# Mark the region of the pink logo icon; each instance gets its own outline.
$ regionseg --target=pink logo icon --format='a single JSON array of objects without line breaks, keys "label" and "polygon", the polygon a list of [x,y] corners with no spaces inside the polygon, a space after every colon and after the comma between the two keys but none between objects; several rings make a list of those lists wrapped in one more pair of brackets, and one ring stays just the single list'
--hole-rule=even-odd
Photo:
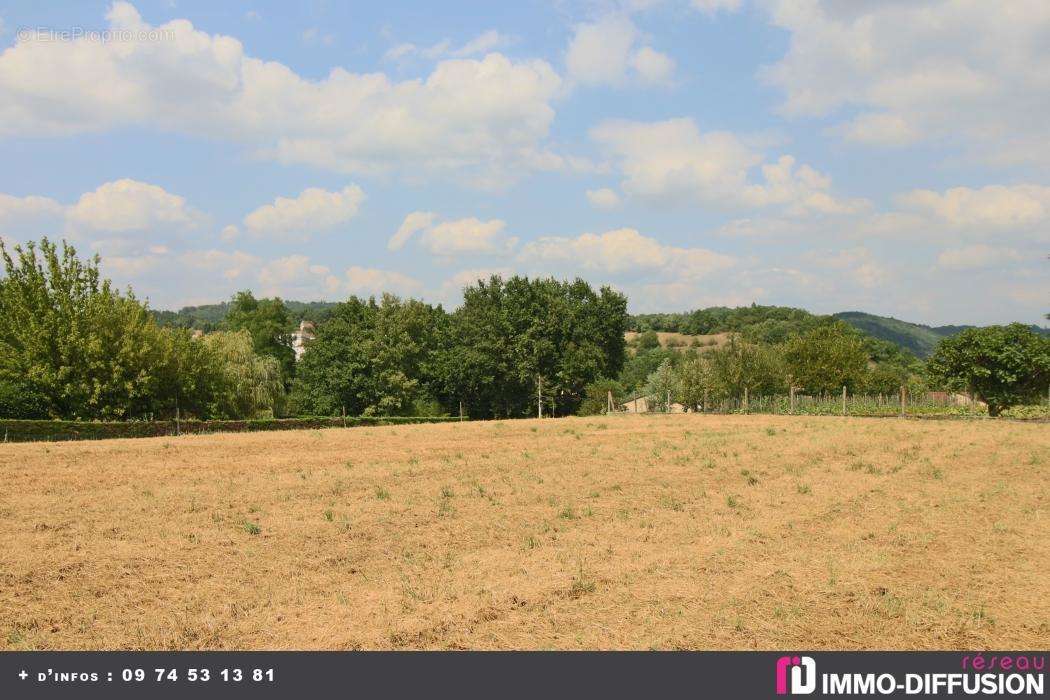
[{"label": "pink logo icon", "polygon": [[[777,695],[796,694],[810,694],[814,692],[816,685],[815,661],[809,656],[783,656],[776,661],[776,691]],[[790,691],[789,688],[789,674],[790,676]]]}]

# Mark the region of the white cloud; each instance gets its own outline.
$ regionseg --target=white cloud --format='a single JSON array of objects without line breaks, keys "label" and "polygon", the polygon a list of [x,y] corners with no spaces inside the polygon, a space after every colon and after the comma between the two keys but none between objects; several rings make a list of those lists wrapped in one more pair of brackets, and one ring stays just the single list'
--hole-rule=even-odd
[{"label": "white cloud", "polygon": [[407,215],[399,228],[392,237],[388,240],[388,249],[394,251],[402,249],[407,242],[414,234],[431,226],[438,216],[432,212],[427,212],[417,211]]},{"label": "white cloud", "polygon": [[435,256],[448,257],[467,254],[506,254],[516,246],[518,238],[505,235],[506,222],[496,219],[483,221],[473,217],[438,222],[438,216],[431,212],[413,212],[406,216],[402,224],[388,242],[388,250],[400,250],[411,237],[421,232],[420,246]]},{"label": "white cloud", "polygon": [[938,267],[949,270],[970,270],[986,268],[998,268],[1022,261],[1024,258],[1016,249],[993,247],[981,244],[969,246],[945,250],[938,255],[937,262]]},{"label": "white cloud", "polygon": [[413,43],[405,42],[397,44],[384,52],[383,61],[401,61],[411,56],[417,55],[428,60],[435,60],[448,57],[461,58],[485,54],[509,44],[511,39],[495,30],[491,29],[471,39],[457,49],[453,47],[451,40],[447,39],[441,41],[428,47],[420,47]]},{"label": "white cloud", "polygon": [[484,54],[509,43],[508,39],[495,30],[487,30],[487,31],[469,41],[461,47],[453,52],[452,56],[463,57]]},{"label": "white cloud", "polygon": [[83,194],[67,213],[68,222],[75,228],[116,233],[136,231],[155,233],[159,229],[193,229],[203,224],[207,218],[200,212],[189,206],[184,198],[170,193],[158,186],[129,179],[122,179],[104,184],[93,191]]},{"label": "white cloud", "polygon": [[160,39],[102,42],[80,39],[65,41],[24,40],[0,54],[0,135],[64,135],[132,126],[242,142],[258,156],[286,163],[307,164],[345,173],[405,172],[420,177],[438,170],[467,169],[478,180],[508,178],[537,159],[554,115],[551,101],[561,90],[561,80],[548,63],[538,60],[515,62],[496,52],[479,59],[442,60],[425,79],[393,82],[382,73],[358,74],[337,67],[321,80],[307,80],[282,64],[248,57],[238,39],[198,31],[187,20],[174,20],[155,28],[144,22],[131,4],[116,2],[107,15],[110,27],[139,33],[155,29]]},{"label": "white cloud", "polygon": [[837,200],[829,194],[830,179],[805,164],[796,168],[794,159],[788,155],[761,167],[762,181],[751,182],[748,171],[761,163],[762,156],[731,132],[701,132],[692,119],[681,118],[658,122],[607,121],[592,129],[590,136],[616,159],[625,178],[622,185],[627,194],[650,200],[677,201],[695,201],[719,205],[757,207],[778,205],[795,215],[809,213],[832,214],[852,212],[868,206],[864,200]]},{"label": "white cloud", "polygon": [[847,249],[816,251],[806,253],[801,256],[808,266],[839,271],[841,277],[839,287],[845,281],[869,290],[885,286],[891,277],[889,269],[877,259],[868,248],[861,246]]},{"label": "white cloud", "polygon": [[234,225],[226,225],[220,232],[220,239],[224,242],[233,242],[240,234],[238,227]]},{"label": "white cloud", "polygon": [[625,15],[614,14],[606,16],[595,22],[578,25],[568,47],[566,58],[567,75],[571,82],[586,85],[619,85],[630,79],[652,84],[667,84],[671,81],[675,67],[674,59],[648,46],[634,48],[640,34],[631,20]]},{"label": "white cloud", "polygon": [[364,191],[356,185],[349,185],[341,190],[332,192],[317,188],[307,188],[295,198],[277,197],[273,203],[262,206],[245,216],[243,223],[249,232],[258,235],[284,236],[289,235],[304,236],[312,233],[331,229],[346,223],[356,216],[365,197]]},{"label": "white cloud", "polygon": [[831,179],[807,165],[795,167],[795,159],[790,156],[781,156],[776,163],[763,165],[761,169],[765,184],[748,185],[742,192],[743,201],[748,204],[761,207],[775,205],[785,205],[787,214],[800,215],[808,213],[827,214],[846,214],[864,210],[871,204],[865,199],[840,200],[828,194],[831,184]]},{"label": "white cloud", "polygon": [[36,238],[41,235],[56,233],[65,216],[66,208],[57,201],[47,197],[36,196],[18,197],[0,193],[0,233],[21,237],[28,236]]},{"label": "white cloud", "polygon": [[684,248],[666,245],[633,229],[623,228],[598,234],[586,233],[576,237],[542,237],[523,246],[518,259],[523,262],[563,265],[576,269],[599,271],[610,274],[630,274],[634,275],[655,274],[667,275],[677,278],[695,278],[732,266],[735,262],[732,257],[701,248]]},{"label": "white cloud", "polygon": [[620,197],[614,190],[607,188],[601,188],[596,190],[588,190],[586,193],[587,201],[594,207],[600,209],[614,209],[620,205]]},{"label": "white cloud", "polygon": [[[257,271],[262,264],[261,259],[255,255],[241,251],[230,252],[216,249],[187,251],[178,256],[179,265],[192,271],[203,272],[211,274],[217,273],[226,280],[244,280]],[[184,284],[190,280],[184,280]]]},{"label": "white cloud", "polygon": [[344,286],[350,293],[360,295],[376,295],[387,292],[403,295],[417,294],[422,288],[422,284],[416,279],[398,272],[372,268],[353,266],[346,270],[343,282]]},{"label": "white cloud", "polygon": [[666,54],[655,50],[650,47],[643,47],[632,54],[630,58],[630,64],[644,82],[652,84],[667,84],[671,83],[676,66],[675,61]]},{"label": "white cloud", "polygon": [[285,298],[307,299],[311,300],[326,299],[339,296],[343,282],[333,274],[327,266],[313,263],[306,255],[295,254],[269,261],[258,270],[258,281],[262,288],[261,294],[268,296],[281,296]]},{"label": "white cloud", "polygon": [[765,79],[785,91],[784,113],[799,116],[825,116],[845,109],[858,110],[861,114],[843,129],[847,138],[882,145],[928,139],[958,146],[995,162],[1045,162],[1050,155],[1050,129],[1044,116],[1050,109],[1050,43],[1044,39],[1050,20],[1050,4],[1042,0],[1012,0],[1008,3],[961,0],[926,0],[922,2],[840,2],[836,0],[775,0],[770,3],[773,22],[790,33],[790,47],[783,59],[763,72]]},{"label": "white cloud", "polygon": [[977,189],[958,187],[939,192],[928,190],[914,190],[898,197],[898,201],[905,207],[931,215],[953,226],[965,228],[989,228],[993,229],[1024,228],[1047,222],[1050,217],[1050,187],[1031,184],[1021,184],[1012,186],[992,185]]},{"label": "white cloud", "polygon": [[462,270],[444,281],[438,291],[441,301],[450,305],[458,305],[462,300],[462,290],[466,287],[474,285],[480,280],[488,281],[493,275],[497,275],[505,279],[513,275],[514,271],[510,268],[504,267],[497,268],[478,268]]},{"label": "white cloud", "polygon": [[847,140],[875,145],[899,146],[911,143],[918,139],[919,135],[916,131],[905,119],[898,115],[881,113],[868,113],[859,115],[839,129]]}]

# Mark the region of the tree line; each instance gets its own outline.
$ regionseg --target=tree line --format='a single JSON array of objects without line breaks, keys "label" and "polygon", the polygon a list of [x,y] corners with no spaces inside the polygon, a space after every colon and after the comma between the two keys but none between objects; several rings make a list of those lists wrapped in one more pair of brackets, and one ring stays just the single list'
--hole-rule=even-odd
[{"label": "tree line", "polygon": [[[617,402],[639,395],[668,398],[693,407],[723,398],[787,393],[789,385],[810,393],[894,393],[901,386],[972,390],[988,401],[991,413],[1045,393],[1050,370],[1050,341],[1019,325],[973,329],[944,341],[927,364],[894,345],[863,334],[843,322],[793,309],[757,306],[665,316],[694,323],[686,330],[733,330],[727,342],[717,347],[663,348],[655,332],[645,332],[627,344],[625,330],[668,319],[627,316],[627,298],[607,286],[596,289],[582,280],[493,276],[464,288],[463,304],[454,310],[391,295],[290,308],[282,299],[257,299],[248,291],[237,293],[203,329],[190,329],[179,314],[152,311],[129,290],[119,291],[99,273],[99,258],[81,259],[72,246],[43,240],[6,249],[0,240],[4,274],[0,281],[0,418],[56,418],[86,420],[136,420],[180,417],[236,419],[282,416],[359,416],[464,415],[476,419],[601,412],[611,393]],[[298,319],[311,315],[321,320],[302,360],[295,362],[291,333]]]}]

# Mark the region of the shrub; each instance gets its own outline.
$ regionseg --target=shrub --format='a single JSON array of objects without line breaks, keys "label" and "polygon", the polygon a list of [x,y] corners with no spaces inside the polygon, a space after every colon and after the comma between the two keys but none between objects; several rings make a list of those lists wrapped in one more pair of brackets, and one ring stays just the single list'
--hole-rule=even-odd
[{"label": "shrub", "polygon": [[186,434],[201,434],[223,432],[243,432],[329,428],[441,422],[455,420],[459,418],[435,417],[305,417],[307,418],[250,420],[183,421],[177,426],[175,421],[90,422],[41,420],[0,420],[0,438],[12,442],[81,440],[169,436],[179,433]]}]

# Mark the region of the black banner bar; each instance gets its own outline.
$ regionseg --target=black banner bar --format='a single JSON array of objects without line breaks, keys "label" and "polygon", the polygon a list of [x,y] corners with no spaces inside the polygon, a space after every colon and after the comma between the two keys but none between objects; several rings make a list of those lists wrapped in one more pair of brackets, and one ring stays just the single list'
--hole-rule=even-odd
[{"label": "black banner bar", "polygon": [[898,698],[941,697],[1046,697],[1048,652],[385,652],[0,652],[0,700],[8,698],[191,698],[284,698],[291,697],[430,698],[435,697],[476,698],[710,698],[875,697]]}]

